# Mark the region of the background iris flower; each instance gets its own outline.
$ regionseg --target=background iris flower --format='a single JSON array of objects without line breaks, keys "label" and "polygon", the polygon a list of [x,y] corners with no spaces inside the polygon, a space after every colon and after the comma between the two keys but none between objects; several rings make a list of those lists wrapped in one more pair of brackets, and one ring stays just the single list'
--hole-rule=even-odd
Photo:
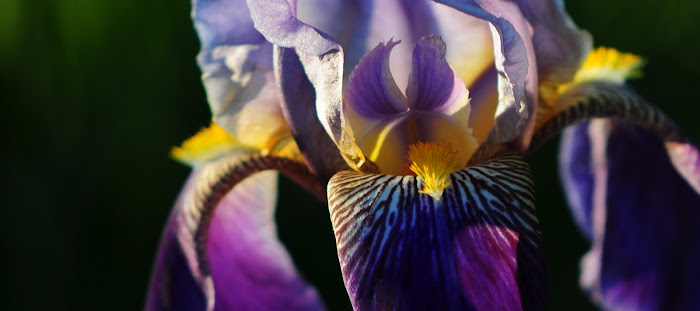
[{"label": "background iris flower", "polygon": [[[159,251],[146,309],[166,309],[184,306],[211,309],[323,309],[317,293],[304,282],[276,237],[273,216],[276,178],[272,173],[255,174],[272,168],[286,173],[324,201],[326,190],[344,280],[355,310],[400,309],[478,309],[539,310],[544,308],[542,240],[534,210],[534,187],[529,169],[520,155],[532,151],[547,138],[567,126],[598,117],[620,119],[637,125],[597,120],[574,127],[566,134],[561,160],[562,175],[576,218],[594,246],[583,262],[582,284],[602,307],[613,309],[691,309],[697,307],[690,294],[695,288],[680,271],[696,276],[692,262],[700,256],[692,248],[679,271],[668,271],[668,259],[676,251],[639,259],[650,246],[642,245],[624,229],[630,218],[648,221],[668,196],[679,200],[669,208],[693,216],[700,205],[700,162],[698,151],[670,120],[622,85],[626,78],[639,74],[640,58],[605,48],[590,52],[590,37],[573,25],[559,3],[519,3],[448,1],[443,4],[384,1],[371,8],[365,3],[332,2],[310,3],[297,15],[296,1],[248,1],[247,6],[241,1],[194,1],[192,14],[203,45],[198,59],[214,118],[212,126],[173,151],[176,157],[196,167],[174,208]],[[649,158],[659,165],[649,177],[628,182],[630,171],[639,171],[625,149],[609,143],[637,133],[659,136],[643,141]],[[398,42],[389,40],[367,51],[388,30],[416,43],[410,63],[406,80],[394,81],[389,55]],[[462,78],[450,68],[448,57],[475,57]],[[364,56],[356,63],[346,62],[343,45]],[[648,186],[660,191],[647,201],[634,192]],[[444,30],[440,22],[460,25],[460,34]],[[450,37],[464,34],[469,38],[454,39],[457,49],[449,50]],[[653,185],[671,180],[678,184],[663,190]],[[327,28],[330,36],[304,22]],[[465,84],[478,92],[470,99]],[[447,45],[438,37],[425,34],[444,33]],[[397,84],[407,84],[404,97]],[[669,295],[672,284],[681,290]],[[493,37],[488,41],[486,21]],[[676,239],[677,231],[664,238]]]},{"label": "background iris flower", "polygon": [[[534,212],[534,189],[528,167],[517,154],[528,151],[562,128],[596,116],[630,120],[668,142],[656,161],[668,165],[659,171],[673,171],[656,182],[678,179],[679,203],[672,208],[693,214],[699,205],[700,165],[697,151],[669,119],[622,86],[625,78],[636,74],[641,62],[637,57],[603,49],[590,53],[589,35],[576,29],[557,3],[522,4],[446,2],[460,12],[432,3],[381,2],[394,8],[368,10],[360,4],[330,3],[325,12],[342,11],[347,21],[329,20],[338,32],[363,30],[367,33],[345,35],[347,46],[366,44],[379,29],[390,30],[384,23],[371,22],[378,12],[393,12],[409,38],[416,41],[405,98],[393,78],[388,55],[398,42],[381,43],[358,62],[344,91],[345,56],[340,44],[297,18],[295,1],[249,1],[250,16],[240,13],[247,9],[241,1],[195,1],[193,16],[203,42],[199,60],[216,124],[174,151],[179,158],[196,166],[174,209],[155,268],[147,309],[173,308],[184,305],[210,309],[322,309],[317,293],[299,277],[282,245],[277,242],[273,220],[275,175],[252,175],[273,168],[287,173],[322,199],[328,183],[328,201],[346,287],[355,309],[544,309],[542,240]],[[635,206],[661,203],[647,200],[632,205],[627,160],[616,166],[619,147],[608,150],[606,143],[614,125],[597,121],[575,127],[565,138],[562,160],[563,178],[580,225],[594,244],[584,263],[582,283],[605,308],[693,308],[692,285],[681,283],[681,294],[666,295],[668,271],[657,271],[670,253],[641,261],[639,270],[616,267],[615,262],[637,262],[642,247],[621,253],[601,250],[630,234],[606,216],[625,215]],[[490,22],[494,47],[492,56],[481,45],[492,43],[482,35],[482,44],[474,47],[476,55],[496,63],[483,62],[474,85],[494,89],[494,70],[498,81],[498,99],[469,100],[463,81],[448,67],[446,46],[440,37],[421,37],[423,32],[439,32],[439,19],[474,25],[461,30],[476,35],[487,28],[461,11]],[[471,106],[475,106],[475,121],[494,116],[490,130],[474,136],[468,122],[472,119]],[[410,170],[419,176],[411,177],[400,158],[409,149]],[[351,125],[364,128],[356,141]],[[624,191],[616,192],[618,174]],[[700,256],[690,251],[690,262]],[[337,147],[345,165],[333,151]],[[670,275],[674,281],[688,276]]]}]

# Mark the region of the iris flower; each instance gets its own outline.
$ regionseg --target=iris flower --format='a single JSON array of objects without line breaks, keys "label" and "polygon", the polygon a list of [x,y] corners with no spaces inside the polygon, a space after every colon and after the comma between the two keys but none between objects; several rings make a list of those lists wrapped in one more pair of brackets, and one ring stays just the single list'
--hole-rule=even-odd
[{"label": "iris flower", "polygon": [[213,116],[212,125],[173,151],[173,157],[194,167],[172,211],[157,254],[146,310],[323,310],[323,304],[316,290],[302,278],[277,236],[274,221],[277,170],[289,176],[328,205],[345,286],[354,310],[544,310],[544,271],[542,238],[535,211],[535,190],[525,158],[544,141],[564,129],[560,166],[562,179],[575,220],[593,246],[582,261],[581,284],[593,300],[607,310],[699,310],[700,247],[696,240],[700,235],[700,161],[697,150],[671,120],[624,85],[627,78],[638,76],[642,62],[639,57],[603,48],[593,50],[589,34],[577,28],[564,11],[561,1],[439,0],[435,1],[243,0],[194,0],[192,16],[202,45],[198,60]]}]

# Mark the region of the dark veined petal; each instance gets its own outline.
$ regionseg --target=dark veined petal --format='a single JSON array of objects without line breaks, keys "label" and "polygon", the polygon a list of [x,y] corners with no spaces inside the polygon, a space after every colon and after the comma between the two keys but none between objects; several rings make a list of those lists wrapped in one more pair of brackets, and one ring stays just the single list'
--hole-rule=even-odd
[{"label": "dark veined petal", "polygon": [[413,51],[412,67],[406,92],[410,109],[417,110],[438,112],[451,115],[467,104],[467,90],[463,81],[454,73],[445,59],[446,45],[439,36],[425,36],[417,43]]},{"label": "dark veined petal", "polygon": [[376,119],[383,119],[391,117],[407,110],[406,99],[398,87],[391,73],[389,63],[391,50],[400,42],[390,40],[387,44],[381,43],[363,57],[350,76],[347,87],[345,91],[345,99],[352,109],[365,118]]},{"label": "dark veined petal", "polygon": [[[191,175],[176,204],[157,260],[146,310],[178,310],[185,307],[190,310],[322,310],[323,306],[316,291],[306,283],[295,269],[291,259],[277,237],[274,222],[274,212],[277,176],[275,172],[260,172],[271,169],[279,169],[301,180],[316,182],[303,164],[281,158],[260,156],[253,154],[240,153],[198,166]],[[179,305],[183,301],[190,305]]]},{"label": "dark veined petal", "polygon": [[608,310],[700,310],[700,284],[697,280],[700,276],[700,245],[696,242],[700,234],[700,196],[672,164],[664,142],[657,133],[617,120],[596,119],[567,130],[562,146],[561,157],[561,174],[572,210],[579,225],[592,243],[591,249],[582,260],[581,282],[592,298]]},{"label": "dark veined petal", "polygon": [[339,172],[331,180],[328,188],[329,206],[344,280],[355,310],[544,310],[544,275],[542,241],[534,211],[534,190],[529,168],[519,155],[506,155],[491,161],[455,172],[451,176],[451,186],[446,189],[438,204],[430,195],[418,193],[422,182],[414,176],[396,176],[364,174],[348,171]]}]

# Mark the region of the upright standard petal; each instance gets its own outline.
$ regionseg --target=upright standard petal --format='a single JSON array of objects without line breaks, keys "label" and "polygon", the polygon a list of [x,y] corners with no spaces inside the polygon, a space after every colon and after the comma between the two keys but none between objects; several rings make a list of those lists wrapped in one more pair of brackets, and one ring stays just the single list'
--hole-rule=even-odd
[{"label": "upright standard petal", "polygon": [[493,128],[487,139],[487,143],[494,144],[509,142],[515,142],[517,148],[525,148],[529,143],[529,137],[534,126],[535,112],[537,105],[537,93],[538,79],[534,48],[530,39],[533,35],[531,26],[522,14],[517,3],[502,1],[446,0],[436,0],[436,1],[491,23],[492,29],[495,64],[498,71],[499,100],[496,110],[496,115]]},{"label": "upright standard petal", "polygon": [[349,168],[338,151],[337,147],[325,131],[317,116],[316,109],[316,97],[313,87],[307,77],[297,54],[291,49],[277,46],[274,53],[275,69],[275,74],[279,88],[285,118],[296,142],[308,165],[324,187],[334,173]]},{"label": "upright standard petal", "polygon": [[567,130],[560,159],[562,178],[565,182],[568,197],[579,224],[592,242],[592,247],[582,261],[581,283],[595,301],[610,310],[700,310],[700,300],[697,295],[700,290],[697,280],[700,276],[700,248],[696,242],[700,234],[700,196],[672,164],[664,143],[655,133],[620,121],[598,119]]},{"label": "upright standard petal", "polygon": [[344,158],[351,167],[358,169],[365,163],[365,158],[355,141],[352,129],[347,124],[342,109],[343,68],[344,56],[342,48],[326,34],[304,23],[296,18],[296,0],[247,0],[255,27],[262,33],[269,42],[282,47],[295,49],[308,77],[316,92],[316,107],[318,118],[337,146]]},{"label": "upright standard petal", "polygon": [[[183,190],[173,211],[172,222],[166,232],[163,250],[167,252],[159,256],[146,310],[169,310],[190,296],[188,310],[322,310],[323,306],[315,290],[307,284],[295,269],[291,259],[277,238],[274,222],[274,211],[277,176],[274,172],[258,172],[274,168],[290,172],[297,177],[313,180],[303,164],[280,158],[260,156],[241,152],[199,166],[195,169]],[[191,273],[189,278],[176,274],[177,278],[168,277],[169,270],[161,272],[162,262],[179,262],[177,273],[185,268]],[[176,285],[185,284],[187,292]],[[172,281],[187,281],[173,285]],[[160,305],[151,301],[161,301]],[[172,234],[177,236],[176,240],[172,238]],[[188,266],[182,266],[183,260]]]},{"label": "upright standard petal", "polygon": [[486,163],[455,172],[449,177],[451,184],[438,199],[419,191],[425,180],[412,176],[370,175],[347,171],[336,174],[330,181],[328,191],[329,204],[344,280],[355,310],[543,310],[544,289],[542,241],[534,211],[534,192],[528,166],[518,155],[506,155]]},{"label": "upright standard petal", "polygon": [[270,138],[286,128],[280,109],[272,72],[272,45],[255,29],[244,0],[192,0],[192,16],[201,44],[201,49],[197,58],[202,74],[202,80],[206,90],[208,101],[215,121],[241,144],[264,149]]}]

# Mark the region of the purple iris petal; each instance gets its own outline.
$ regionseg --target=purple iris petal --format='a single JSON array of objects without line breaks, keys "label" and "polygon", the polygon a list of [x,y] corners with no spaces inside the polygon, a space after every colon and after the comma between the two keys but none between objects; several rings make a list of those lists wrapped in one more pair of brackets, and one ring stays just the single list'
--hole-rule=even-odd
[{"label": "purple iris petal", "polygon": [[566,140],[577,140],[588,139],[587,143],[567,142],[563,144],[562,154],[570,157],[562,157],[562,179],[578,180],[571,172],[584,173],[588,171],[594,182],[592,186],[585,183],[573,183],[567,186],[568,195],[576,214],[587,214],[588,222],[579,222],[580,225],[589,225],[582,231],[591,232],[592,248],[583,261],[582,282],[593,298],[606,308],[612,310],[700,310],[700,285],[697,281],[700,276],[700,247],[696,240],[700,235],[700,197],[671,164],[663,142],[655,135],[638,127],[625,124],[619,121],[597,120],[580,126],[590,135],[581,135],[583,129],[575,129],[577,134],[565,136]]},{"label": "purple iris petal", "polygon": [[543,310],[544,301],[542,241],[534,211],[533,186],[527,164],[518,156],[510,155],[455,172],[451,177],[452,186],[447,188],[438,202],[426,194],[420,194],[421,182],[414,176],[371,175],[347,171],[337,173],[329,183],[328,200],[344,279],[355,310]]},{"label": "purple iris petal", "polygon": [[460,108],[460,104],[464,104],[465,97],[467,93],[466,87],[459,77],[456,76],[445,59],[446,48],[445,44],[440,37],[434,36],[427,36],[420,39],[414,48],[413,55],[412,67],[409,79],[409,84],[406,90],[408,101],[408,106],[412,109],[416,110],[440,112],[446,114],[450,114]]},{"label": "purple iris petal", "polygon": [[568,195],[568,202],[572,209],[573,215],[579,227],[588,239],[592,239],[592,220],[591,220],[593,204],[594,171],[591,170],[591,143],[588,137],[588,121],[585,125],[576,126],[566,129],[563,133],[562,143],[560,155],[560,167],[562,182],[565,189]]},{"label": "purple iris petal", "polygon": [[176,233],[177,231],[175,217],[171,216],[161,238],[160,245],[154,265],[145,308],[144,311],[162,311],[171,310],[175,311],[204,310],[206,305],[206,299],[201,289],[191,273],[187,260],[177,240]]},{"label": "purple iris petal", "polygon": [[192,5],[192,16],[201,44],[201,49],[196,60],[202,72],[202,80],[207,93],[207,99],[216,122],[234,136],[236,133],[236,117],[243,107],[255,101],[257,105],[277,105],[274,84],[270,74],[272,67],[272,45],[255,29],[245,2],[241,0],[193,0]]},{"label": "purple iris petal", "polygon": [[[189,310],[234,310],[324,310],[317,292],[305,282],[296,270],[290,257],[277,237],[274,222],[274,212],[277,176],[275,172],[264,172],[255,174],[238,183],[227,193],[217,193],[221,187],[208,188],[213,178],[225,170],[229,162],[223,159],[196,168],[183,189],[176,204],[158,257],[147,304],[147,310],[165,310],[184,302]],[[208,199],[222,195],[212,214],[202,216],[211,218],[208,226],[197,225],[193,215],[201,215],[200,205],[203,194]],[[194,239],[201,241],[200,236],[191,237],[199,232],[197,228],[207,228],[205,245],[191,245]],[[172,236],[177,232],[177,240]]]},{"label": "purple iris petal", "polygon": [[345,92],[345,98],[358,114],[368,118],[379,119],[383,119],[398,114],[407,110],[405,98],[396,84],[389,68],[389,59],[392,48],[400,43],[399,42],[390,40],[387,44],[381,43],[366,55],[362,59],[350,76],[348,84]]},{"label": "purple iris petal", "polygon": [[347,165],[340,155],[336,146],[324,130],[316,114],[316,99],[314,90],[305,73],[298,56],[292,49],[276,47],[275,58],[275,75],[279,85],[284,116],[293,135],[299,149],[305,157],[307,164],[317,176],[324,187],[327,182],[336,171],[347,169]]},{"label": "purple iris petal", "polygon": [[556,0],[516,0],[524,16],[533,27],[533,35],[532,39],[537,61],[537,68],[540,81],[544,80],[560,82],[569,81],[573,76],[581,63],[591,50],[592,40],[590,34],[577,28],[564,9],[564,1]]},{"label": "purple iris petal", "polygon": [[295,269],[291,258],[277,238],[274,220],[275,193],[277,180],[275,172],[263,172],[252,176],[240,183],[221,200],[213,216],[209,229],[207,249],[216,296],[215,310],[323,310],[322,305],[316,292],[304,282]]}]

